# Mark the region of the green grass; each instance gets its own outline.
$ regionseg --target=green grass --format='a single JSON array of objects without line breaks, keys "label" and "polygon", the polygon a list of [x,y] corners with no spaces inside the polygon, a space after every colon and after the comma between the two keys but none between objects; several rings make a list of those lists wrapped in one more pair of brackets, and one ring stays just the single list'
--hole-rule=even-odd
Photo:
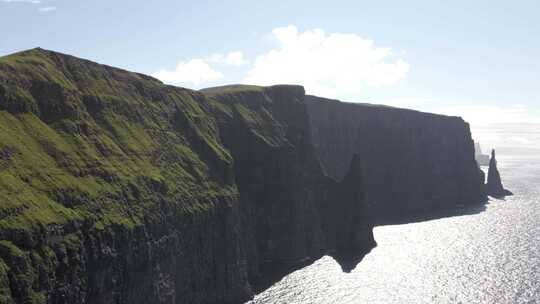
[{"label": "green grass", "polygon": [[[238,199],[238,190],[233,179],[231,154],[221,143],[211,100],[201,93],[165,85],[151,78],[49,51],[35,49],[0,58],[0,230],[5,239],[0,239],[0,303],[11,303],[15,300],[26,303],[47,303],[46,292],[38,288],[41,272],[53,274],[58,253],[80,252],[85,235],[127,233],[142,225],[177,225],[195,215],[207,216],[213,212],[217,204]],[[265,127],[256,110],[246,109],[246,122],[250,116],[256,129]],[[229,106],[223,106],[232,115],[238,115],[238,110]],[[11,295],[10,285],[19,287],[18,295]]]},{"label": "green grass", "polygon": [[[32,50],[18,53],[0,58],[0,65],[3,64],[17,71],[17,78],[28,80],[30,79],[40,81],[56,83],[67,89],[74,89],[72,84],[61,71],[57,69],[48,56],[41,49],[34,49]],[[4,70],[0,75],[4,77],[12,77],[14,76]]]},{"label": "green grass", "polygon": [[[22,112],[0,111],[0,150],[12,151],[8,159],[0,159],[0,229],[37,231],[40,227],[77,221],[91,221],[96,229],[102,230],[111,225],[122,225],[129,229],[140,224],[150,210],[154,212],[164,198],[183,212],[197,212],[211,208],[219,196],[236,195],[236,188],[216,178],[220,170],[211,159],[230,167],[232,163],[230,153],[220,144],[214,119],[200,102],[202,95],[192,91],[166,86],[155,80],[133,73],[100,65],[39,49],[35,49],[0,58],[0,78],[7,80],[0,83],[6,95],[3,101],[0,95],[0,109],[9,109],[8,103],[25,105]],[[33,96],[30,89],[34,82],[54,92],[59,91],[65,97],[47,96]],[[175,118],[180,111],[188,125],[188,129],[177,129]],[[52,110],[57,116],[45,115]]]},{"label": "green grass", "polygon": [[10,241],[9,241],[4,240],[0,241],[0,254],[4,256],[11,257],[15,257],[19,258],[24,257],[25,253]]}]

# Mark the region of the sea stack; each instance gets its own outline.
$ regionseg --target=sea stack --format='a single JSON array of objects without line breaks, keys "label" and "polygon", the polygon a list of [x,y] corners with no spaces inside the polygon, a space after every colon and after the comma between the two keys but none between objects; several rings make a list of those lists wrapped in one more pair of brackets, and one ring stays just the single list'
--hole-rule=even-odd
[{"label": "sea stack", "polygon": [[493,197],[498,198],[502,198],[506,196],[513,195],[510,191],[507,190],[503,187],[499,171],[498,172],[495,150],[493,149],[492,151],[488,174],[488,178],[487,182],[486,187],[487,194]]}]

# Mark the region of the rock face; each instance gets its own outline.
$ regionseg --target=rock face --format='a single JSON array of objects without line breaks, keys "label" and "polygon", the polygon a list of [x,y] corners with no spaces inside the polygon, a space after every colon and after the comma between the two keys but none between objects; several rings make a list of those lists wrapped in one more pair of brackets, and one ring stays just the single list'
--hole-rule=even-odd
[{"label": "rock face", "polygon": [[246,232],[247,255],[250,281],[257,285],[265,285],[266,275],[260,268],[273,270],[281,265],[301,265],[306,261],[321,257],[325,253],[332,255],[346,270],[349,263],[356,264],[375,244],[370,223],[365,213],[361,171],[354,162],[348,171],[358,179],[338,182],[324,175],[312,144],[309,120],[304,100],[304,88],[297,86],[276,86],[267,88],[253,87],[231,87],[210,89],[204,92],[212,102],[222,141],[233,157],[236,180],[240,194],[241,209],[244,213],[244,226],[249,228]]},{"label": "rock face", "polygon": [[512,195],[512,192],[508,191],[509,190],[504,189],[501,179],[500,174],[497,167],[497,162],[495,152],[495,150],[492,150],[491,158],[490,160],[487,181],[486,188],[487,194],[493,197],[497,198],[501,198]]},{"label": "rock face", "polygon": [[106,66],[59,53],[36,49],[0,58],[0,303],[87,303],[91,304],[146,303],[241,303],[282,276],[326,254],[333,256],[345,271],[350,271],[375,244],[372,231],[373,216],[387,217],[485,200],[479,168],[474,163],[474,148],[468,127],[461,119],[390,108],[348,104],[307,96],[301,86],[230,86],[197,91],[168,86],[151,77]]},{"label": "rock face", "polygon": [[0,303],[243,303],[272,276],[266,269],[284,269],[283,274],[324,254],[331,254],[348,272],[375,244],[366,210],[364,185],[367,179],[361,155],[351,157],[343,168],[345,178],[341,181],[324,175],[313,144],[303,88],[294,86],[258,87],[228,87],[199,92],[165,85],[153,78],[53,52],[36,49],[0,58]]},{"label": "rock face", "polygon": [[468,124],[458,117],[451,117],[383,106],[345,103],[308,95],[306,102],[311,121],[314,144],[326,172],[331,176],[339,180],[345,175],[351,159],[356,153],[365,170],[365,193],[368,206],[368,213],[378,220],[393,220],[409,214],[481,202],[486,200],[481,172],[475,161],[474,143],[471,136]]}]

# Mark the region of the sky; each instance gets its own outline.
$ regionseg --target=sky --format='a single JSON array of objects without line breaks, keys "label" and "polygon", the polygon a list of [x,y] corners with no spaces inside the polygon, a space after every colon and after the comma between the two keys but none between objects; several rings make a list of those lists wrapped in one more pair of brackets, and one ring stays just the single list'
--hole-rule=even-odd
[{"label": "sky", "polygon": [[167,83],[195,89],[233,83],[262,84],[292,83],[303,85],[308,93],[353,102],[366,102],[396,106],[444,114],[461,116],[471,124],[473,135],[485,147],[526,149],[540,153],[540,47],[540,5],[537,1],[515,0],[439,1],[435,0],[323,1],[166,1],[0,0],[0,56],[35,47],[40,47],[151,75]]}]

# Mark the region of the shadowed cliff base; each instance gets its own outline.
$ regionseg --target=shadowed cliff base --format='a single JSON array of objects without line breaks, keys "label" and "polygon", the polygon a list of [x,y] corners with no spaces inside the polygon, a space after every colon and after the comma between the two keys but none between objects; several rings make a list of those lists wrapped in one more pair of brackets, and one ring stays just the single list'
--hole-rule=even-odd
[{"label": "shadowed cliff base", "polygon": [[435,220],[446,218],[464,216],[478,214],[483,212],[487,209],[487,205],[489,205],[489,201],[486,200],[485,202],[469,205],[452,207],[440,210],[426,211],[420,213],[414,214],[410,213],[408,214],[404,214],[390,218],[376,220],[374,223],[375,226],[398,225],[405,224],[416,223]]},{"label": "shadowed cliff base", "polygon": [[284,263],[286,262],[276,263],[263,263],[260,267],[260,278],[255,280],[252,284],[252,288],[255,294],[262,292],[281,280],[281,279],[295,271],[299,270],[308,266],[312,264],[317,260],[323,256],[315,258],[307,258],[303,260],[292,262]]},{"label": "shadowed cliff base", "polygon": [[359,265],[366,255],[370,253],[377,245],[375,241],[371,247],[364,250],[352,249],[339,252],[335,252],[328,254],[341,266],[342,272],[349,273],[355,269]]},{"label": "shadowed cliff base", "polygon": [[[262,292],[292,273],[308,266],[312,264],[324,256],[320,256],[315,258],[308,258],[299,261],[286,263],[285,262],[275,263],[264,263],[260,268],[261,275],[260,279],[256,280],[252,283],[252,288],[255,294]],[[376,246],[376,242],[369,248],[359,249],[337,252],[336,251],[330,252],[327,255],[333,258],[340,266],[343,272],[349,273],[359,265],[366,255],[370,253]]]},{"label": "shadowed cliff base", "polygon": [[[332,190],[328,193],[331,199],[323,200],[320,208],[323,215],[323,224],[327,246],[329,250],[325,253],[334,259],[340,266],[343,271],[347,273],[351,272],[376,245],[372,230],[372,224],[365,210],[364,180],[362,164],[358,155],[354,154],[350,163],[348,171],[342,181],[335,183],[332,179],[328,179]],[[255,281],[254,291],[259,292],[263,291],[293,272],[309,265],[324,256],[319,255],[315,257],[309,257],[293,262],[264,262],[261,267],[260,277]]]},{"label": "shadowed cliff base", "polygon": [[[397,217],[383,220],[376,221],[373,226],[399,225],[424,222],[446,218],[465,216],[479,214],[485,211],[490,202],[486,200],[485,202],[464,206],[457,206],[441,210],[427,211],[417,214],[403,214]],[[262,279],[257,281],[253,287],[254,293],[259,293],[267,289],[293,272],[299,270],[312,264],[323,256],[315,258],[310,258],[300,261],[288,263],[267,263],[262,266]],[[343,272],[349,273],[357,267],[362,261],[377,245],[374,239],[371,247],[364,250],[355,249],[343,250],[339,253],[335,251],[326,254],[332,257],[340,266]]]}]

